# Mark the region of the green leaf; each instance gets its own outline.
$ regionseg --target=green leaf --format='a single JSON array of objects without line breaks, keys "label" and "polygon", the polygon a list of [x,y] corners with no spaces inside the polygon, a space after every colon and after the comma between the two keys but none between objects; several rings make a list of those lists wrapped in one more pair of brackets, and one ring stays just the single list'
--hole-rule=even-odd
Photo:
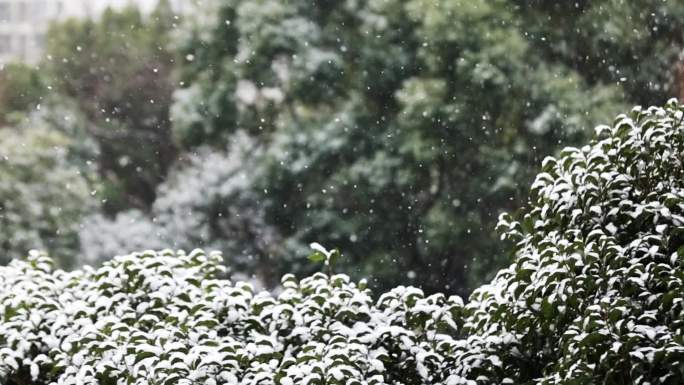
[{"label": "green leaf", "polygon": [[147,358],[154,357],[155,355],[155,353],[144,351],[137,354],[134,363],[136,364],[141,361]]},{"label": "green leaf", "polygon": [[331,267],[334,265],[340,256],[340,251],[337,249],[335,249],[331,251],[331,253],[328,262]]},{"label": "green leaf", "polygon": [[326,256],[320,252],[317,251],[312,254],[308,256],[308,259],[313,262],[322,262],[326,260]]}]

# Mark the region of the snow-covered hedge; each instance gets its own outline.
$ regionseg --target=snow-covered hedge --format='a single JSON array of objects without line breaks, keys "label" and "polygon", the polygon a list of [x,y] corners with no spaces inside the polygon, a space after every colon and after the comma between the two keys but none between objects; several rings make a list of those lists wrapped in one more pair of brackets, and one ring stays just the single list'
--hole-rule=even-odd
[{"label": "snow-covered hedge", "polygon": [[15,383],[98,384],[351,384],[436,383],[446,380],[452,350],[457,343],[458,320],[463,307],[461,299],[438,294],[427,297],[418,289],[400,287],[373,300],[369,290],[342,275],[328,276],[317,274],[299,281],[292,276],[282,277],[283,291],[276,297],[265,292],[255,293],[249,285],[214,278],[221,269],[221,257],[196,251],[190,254],[163,251],[138,253],[116,258],[98,270],[86,269],[70,273],[51,270],[51,259],[35,253],[25,261],[15,261],[0,272],[0,378],[12,377]]},{"label": "snow-covered hedge", "polygon": [[495,384],[510,376],[514,383],[565,384],[684,384],[684,144],[683,107],[672,100],[663,108],[634,108],[630,114],[618,116],[612,126],[598,126],[593,143],[580,149],[566,148],[557,159],[548,158],[543,161],[542,170],[532,185],[529,206],[518,222],[504,214],[498,223],[503,237],[516,242],[516,259],[510,267],[499,272],[491,284],[476,290],[467,306],[466,330],[472,335],[471,351],[478,351],[480,365],[459,365],[459,372],[472,379],[482,374]]},{"label": "snow-covered hedge", "polygon": [[619,116],[612,127],[597,127],[597,140],[582,149],[565,149],[558,159],[547,158],[532,188],[529,206],[519,220],[503,215],[499,226],[504,238],[515,242],[515,262],[474,293],[466,306],[458,297],[426,296],[418,289],[401,287],[375,297],[362,283],[351,282],[346,276],[317,274],[300,281],[285,275],[281,294],[257,293],[247,284],[221,279],[220,255],[166,251],[137,253],[119,257],[96,270],[88,268],[76,272],[52,271],[52,261],[39,253],[0,269],[0,379],[3,384],[281,384],[593,384],[678,384],[684,382],[684,136],[682,107],[673,101],[663,108],[635,109],[628,115]]}]

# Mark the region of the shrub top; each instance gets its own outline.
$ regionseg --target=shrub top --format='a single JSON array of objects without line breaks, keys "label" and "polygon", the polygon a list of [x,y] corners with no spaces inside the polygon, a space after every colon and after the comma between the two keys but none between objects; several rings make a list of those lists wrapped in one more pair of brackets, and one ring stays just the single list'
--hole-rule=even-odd
[{"label": "shrub top", "polygon": [[446,377],[447,358],[456,345],[457,319],[463,305],[461,298],[438,294],[427,297],[418,289],[399,287],[373,300],[364,283],[354,284],[346,276],[317,274],[298,282],[291,274],[282,278],[283,291],[276,297],[266,292],[256,293],[249,284],[217,279],[215,274],[221,271],[221,257],[216,254],[207,256],[198,250],[188,255],[168,251],[144,252],[115,258],[96,271],[89,268],[75,272],[51,271],[51,260],[35,252],[25,261],[15,261],[0,272],[0,376],[25,379],[38,383],[75,384],[290,384],[343,384],[430,383],[443,381]]},{"label": "shrub top", "polygon": [[476,290],[467,307],[466,330],[479,338],[474,346],[487,345],[485,351],[498,357],[502,363],[498,366],[484,360],[478,365],[462,365],[460,370],[471,375],[483,369],[490,378],[513,377],[515,382],[556,383],[597,383],[616,384],[639,383],[680,383],[684,380],[683,311],[684,247],[684,132],[682,107],[672,100],[663,108],[634,108],[629,115],[618,115],[613,125],[596,127],[596,140],[582,148],[565,148],[559,158],[546,158],[531,190],[529,205],[520,221],[513,221],[509,215],[502,215],[498,226],[504,238],[516,242],[514,264],[499,272],[492,283]]}]

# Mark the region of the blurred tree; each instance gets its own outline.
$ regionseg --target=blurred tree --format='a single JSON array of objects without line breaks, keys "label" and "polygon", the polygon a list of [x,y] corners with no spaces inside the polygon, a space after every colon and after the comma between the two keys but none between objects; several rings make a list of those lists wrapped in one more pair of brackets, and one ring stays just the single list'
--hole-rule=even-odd
[{"label": "blurred tree", "polygon": [[43,249],[49,251],[63,267],[70,267],[75,261],[79,246],[78,232],[81,219],[86,213],[94,210],[96,206],[91,194],[87,175],[69,162],[67,152],[70,140],[56,131],[43,128],[29,128],[19,129],[5,128],[0,131],[0,229],[0,264],[4,264],[11,258],[23,256],[31,249]]},{"label": "blurred tree", "polygon": [[[58,95],[66,94],[78,111],[78,124],[71,126],[52,117],[55,128],[96,141],[96,150],[88,143],[70,148],[95,159],[105,185],[105,213],[92,215],[81,235],[89,262],[108,257],[112,250],[139,249],[143,242],[186,248],[200,246],[224,250],[228,262],[273,284],[284,270],[303,273],[308,269],[302,258],[310,241],[347,251],[338,268],[352,275],[370,277],[382,288],[409,283],[431,291],[467,292],[507,262],[503,246],[495,241],[494,226],[498,213],[518,207],[541,159],[560,146],[582,142],[595,124],[604,123],[627,103],[653,104],[682,91],[684,65],[681,60],[683,4],[645,0],[627,4],[618,0],[568,2],[503,0],[364,0],[350,1],[206,0],[176,29],[177,19],[165,0],[149,18],[135,10],[109,11],[96,21],[73,20],[53,27],[48,43],[47,71]],[[174,70],[178,70],[180,88],[175,90]]]},{"label": "blurred tree", "polygon": [[172,54],[166,49],[169,29],[173,27],[174,20],[167,1],[162,1],[156,11],[146,18],[135,8],[127,8],[121,11],[107,10],[98,20],[76,19],[53,25],[48,34],[46,69],[58,93],[72,98],[87,120],[87,134],[95,140],[99,147],[97,163],[105,186],[104,197],[106,213],[114,213],[130,207],[147,210],[154,200],[156,186],[163,181],[177,152],[170,135],[169,107],[174,86],[172,71],[174,62]]},{"label": "blurred tree", "polygon": [[[233,272],[243,273],[248,272],[260,281],[268,282],[282,271],[289,270],[287,252],[295,249],[284,243],[276,228],[267,221],[265,207],[260,204],[261,195],[254,191],[254,171],[260,169],[255,163],[263,158],[256,152],[254,141],[243,133],[235,133],[228,153],[213,151],[209,148],[198,149],[196,155],[190,155],[171,172],[167,180],[159,187],[156,200],[148,217],[135,209],[120,213],[112,221],[97,215],[89,217],[81,232],[82,254],[87,262],[94,263],[108,260],[114,255],[137,249],[166,247],[189,250],[199,247],[222,251],[226,262]],[[294,270],[301,270],[301,266],[295,266]]]},{"label": "blurred tree", "polygon": [[19,121],[38,106],[46,89],[39,69],[18,63],[10,63],[5,65],[0,65],[0,126],[10,125]]},{"label": "blurred tree", "polygon": [[546,0],[510,0],[526,27],[525,39],[549,61],[560,62],[581,73],[589,84],[604,83],[620,83],[629,101],[643,105],[661,104],[671,97],[684,98],[684,7],[684,3],[679,1],[644,0],[634,1],[611,0],[562,2]]},{"label": "blurred tree", "polygon": [[[428,290],[467,291],[505,261],[500,248],[495,245],[493,229],[498,213],[516,206],[542,156],[553,153],[561,139],[565,145],[578,141],[593,124],[604,121],[621,105],[621,88],[593,79],[587,80],[564,61],[552,61],[527,40],[524,21],[508,1],[384,1],[322,2],[261,0],[206,2],[187,26],[178,46],[185,60],[181,73],[186,86],[177,92],[173,110],[175,138],[187,149],[206,144],[222,149],[236,132],[245,131],[254,137],[260,151],[246,155],[261,157],[249,174],[256,180],[250,185],[266,218],[290,244],[304,245],[313,240],[348,251],[343,268],[354,274],[373,277],[378,285],[417,284]],[[210,218],[232,202],[206,199],[204,215]]]}]

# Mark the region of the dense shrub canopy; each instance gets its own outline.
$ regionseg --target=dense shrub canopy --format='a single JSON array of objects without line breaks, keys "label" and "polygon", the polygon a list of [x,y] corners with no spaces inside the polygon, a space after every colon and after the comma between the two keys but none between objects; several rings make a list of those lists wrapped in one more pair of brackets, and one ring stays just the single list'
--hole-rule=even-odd
[{"label": "dense shrub canopy", "polygon": [[[513,375],[517,382],[554,383],[594,383],[625,384],[629,383],[674,384],[684,382],[684,311],[683,306],[684,258],[684,133],[682,108],[673,99],[663,108],[634,108],[629,115],[620,115],[611,126],[596,127],[597,138],[589,147],[565,149],[558,159],[546,158],[531,190],[530,206],[520,223],[504,215],[499,224],[504,237],[517,241],[515,263],[499,273],[491,285],[484,286],[474,293],[468,306],[467,329],[481,341],[487,341],[486,351],[502,360],[499,367],[483,359],[486,375],[495,378]],[[465,372],[475,374],[475,368],[463,366]],[[506,341],[500,336],[513,336]]]},{"label": "dense shrub canopy", "polygon": [[99,269],[68,273],[61,271],[51,272],[51,261],[36,253],[26,262],[14,262],[1,273],[0,373],[41,383],[74,384],[246,384],[269,383],[290,384],[355,383],[359,384],[428,383],[444,381],[449,354],[457,343],[454,336],[458,326],[454,320],[463,308],[461,299],[438,294],[425,298],[419,289],[399,287],[374,301],[363,283],[357,285],[341,274],[330,277],[318,273],[299,282],[292,276],[283,276],[283,291],[276,297],[266,293],[254,293],[249,284],[234,284],[214,277],[221,271],[219,254],[207,256],[197,250],[189,255],[165,251],[138,253],[116,258]]},{"label": "dense shrub canopy", "polygon": [[529,205],[518,220],[504,214],[498,224],[504,238],[516,242],[514,264],[498,273],[492,283],[477,289],[466,306],[458,297],[438,294],[426,297],[419,289],[399,287],[374,298],[363,282],[354,284],[346,276],[317,274],[300,281],[285,275],[280,294],[255,293],[251,286],[222,279],[221,256],[167,251],[137,253],[118,257],[96,270],[89,268],[74,272],[52,271],[51,260],[38,253],[0,268],[0,379],[9,384],[343,384],[543,384],[630,383],[677,384],[684,381],[684,269],[684,112],[673,100],[663,108],[637,108],[617,118],[612,126],[598,126],[595,142],[580,149],[568,148],[557,158],[547,158],[532,188]]}]

